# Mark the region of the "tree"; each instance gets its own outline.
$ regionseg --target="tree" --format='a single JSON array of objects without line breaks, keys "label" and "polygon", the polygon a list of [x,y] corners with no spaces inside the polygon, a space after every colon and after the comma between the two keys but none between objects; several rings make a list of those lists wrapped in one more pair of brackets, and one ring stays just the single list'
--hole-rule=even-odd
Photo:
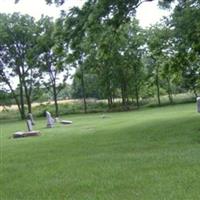
[{"label": "tree", "polygon": [[70,51],[68,52],[72,52],[67,56],[67,60],[68,64],[69,64],[75,68],[79,68],[80,72],[79,75],[81,82],[81,88],[84,105],[84,110],[86,114],[87,110],[87,105],[86,98],[84,74],[85,70],[85,62],[88,48],[87,35],[86,29],[84,27],[85,19],[87,19],[88,15],[89,15],[91,10],[90,3],[87,4],[86,3],[82,12],[79,8],[75,8],[71,9],[70,13],[66,15],[66,13],[64,13],[59,21],[63,28],[64,29],[57,34],[63,37],[65,42],[64,47],[65,52]]},{"label": "tree", "polygon": [[[86,91],[85,91],[87,99],[88,98],[94,98],[99,99],[103,98],[103,97],[100,90],[100,85],[98,77],[98,75],[86,69],[88,71],[85,71],[84,76],[85,83],[85,87]],[[77,68],[73,79],[72,88],[72,98],[83,98],[82,89],[81,76],[80,72],[81,73],[79,68]]]},{"label": "tree", "polygon": [[[32,87],[37,84],[38,78],[38,71],[36,67],[33,63],[35,58],[33,53],[36,42],[37,33],[36,30],[35,22],[33,18],[27,15],[20,15],[17,13],[13,13],[15,14],[9,15],[0,14],[0,41],[1,71],[0,75],[2,80],[7,84],[18,106],[22,119],[25,118],[25,108],[24,106],[25,102],[25,98],[28,106],[28,112],[31,112],[31,97]],[[18,77],[19,85],[19,99],[17,93],[16,95],[15,89],[11,81],[12,77]]]},{"label": "tree", "polygon": [[160,95],[161,79],[161,75],[163,68],[163,63],[167,58],[169,55],[167,49],[168,51],[169,44],[169,40],[170,29],[163,24],[157,24],[149,29],[147,32],[148,37],[147,41],[148,47],[149,52],[148,52],[150,59],[150,63],[149,64],[153,66],[150,66],[151,70],[151,75],[156,86],[156,90],[157,96],[158,105],[161,105]]},{"label": "tree", "polygon": [[176,63],[176,67],[181,72],[183,79],[183,87],[187,88],[188,90],[193,91],[195,96],[197,96],[197,92],[199,87],[199,73],[200,67],[199,63],[200,45],[199,33],[200,31],[200,11],[199,6],[200,8],[200,2],[197,0],[192,0],[188,1],[181,1],[175,8],[171,18],[170,25],[173,30],[174,34],[174,47],[175,51],[174,56],[174,60]]},{"label": "tree", "polygon": [[[62,44],[59,43],[62,42],[55,32],[55,25],[51,18],[46,17],[42,17],[38,22],[38,24],[41,29],[41,33],[37,40],[39,55],[40,53],[38,64],[40,66],[40,70],[44,75],[42,79],[45,86],[48,91],[52,92],[55,108],[55,114],[57,118],[59,115],[58,96],[61,91],[66,85],[66,81],[68,77],[68,70],[65,63],[65,55],[62,49]],[[61,72],[63,73],[61,76]],[[60,80],[62,81],[57,81]]]},{"label": "tree", "polygon": [[143,31],[139,26],[137,20],[133,20],[125,26],[123,31],[124,37],[124,47],[122,51],[123,52],[122,63],[123,68],[125,68],[129,69],[126,74],[127,78],[129,75],[128,83],[129,91],[129,96],[134,96],[136,99],[136,104],[139,109],[139,105],[140,91],[143,83],[144,75],[144,70],[143,65],[141,61],[144,52],[143,48],[145,40],[144,39],[144,35]]},{"label": "tree", "polygon": [[[12,101],[13,99],[12,93],[10,93],[6,86],[7,86],[2,78],[2,77],[0,74],[0,106],[3,107],[3,111],[7,111],[6,105],[7,106],[9,106],[14,102]],[[2,73],[0,69],[0,73],[1,75]],[[1,63],[0,65],[1,66]],[[1,70],[1,67],[0,68]]]}]

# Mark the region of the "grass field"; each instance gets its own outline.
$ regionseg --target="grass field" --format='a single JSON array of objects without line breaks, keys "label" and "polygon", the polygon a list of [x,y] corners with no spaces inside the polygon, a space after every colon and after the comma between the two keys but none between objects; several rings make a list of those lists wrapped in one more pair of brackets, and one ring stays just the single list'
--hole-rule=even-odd
[{"label": "grass field", "polygon": [[38,119],[35,129],[40,130],[43,134],[39,137],[17,139],[10,139],[11,133],[15,131],[25,129],[25,123],[20,121],[5,122],[0,124],[1,132],[0,140],[1,144],[0,183],[0,199],[3,200],[196,200],[200,199],[200,115],[196,112],[196,108],[195,104],[186,104],[182,105],[169,106],[158,108],[147,108],[139,111],[119,113],[113,113],[105,114],[106,118],[102,118],[100,114],[76,115],[69,115],[61,118],[74,121],[72,126],[57,125],[52,129],[45,128],[45,119]]}]

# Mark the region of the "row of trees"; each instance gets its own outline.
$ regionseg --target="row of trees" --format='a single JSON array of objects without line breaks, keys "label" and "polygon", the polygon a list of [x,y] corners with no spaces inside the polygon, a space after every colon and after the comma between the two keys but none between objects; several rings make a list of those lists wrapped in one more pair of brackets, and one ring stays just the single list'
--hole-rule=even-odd
[{"label": "row of trees", "polygon": [[[59,37],[56,36],[56,26],[52,19],[47,17],[43,17],[37,22],[31,17],[27,15],[21,15],[17,13],[10,15],[0,14],[0,78],[1,82],[5,83],[11,93],[19,110],[22,119],[25,118],[25,103],[28,108],[28,112],[32,113],[32,103],[41,93],[41,84],[43,89],[51,92],[55,103],[56,115],[58,115],[58,110],[57,97],[62,88],[65,86],[65,81],[68,76],[68,70],[64,61],[66,57],[57,48],[57,44],[59,44]],[[63,80],[58,80],[59,72],[64,72]]]},{"label": "row of trees", "polygon": [[[111,106],[115,97],[121,97],[123,106],[126,110],[129,100],[134,98],[138,107],[140,97],[148,97],[156,94],[159,106],[161,104],[160,95],[164,93],[168,94],[170,103],[173,103],[173,93],[178,92],[192,91],[196,97],[199,86],[199,16],[200,18],[199,1],[194,0],[188,1],[183,1],[179,0],[170,18],[164,19],[158,24],[146,30],[141,29],[134,17],[134,9],[141,2],[130,1],[126,2],[112,1],[97,1],[99,2],[88,1],[81,10],[76,8],[71,10],[71,13],[63,17],[63,26],[68,28],[64,31],[68,37],[65,41],[70,42],[75,62],[79,59],[82,59],[77,70],[73,85],[76,90],[77,87],[77,94],[81,94],[83,98],[92,91],[90,85],[91,80],[94,80],[92,85],[96,85],[95,96],[108,99],[108,105]],[[162,1],[162,6],[167,7],[170,5],[171,1]],[[68,29],[72,34],[67,32]],[[71,31],[71,27],[73,27],[73,31]]]},{"label": "row of trees", "polygon": [[[55,103],[55,112],[57,117],[59,114],[57,98],[62,89],[66,87],[66,81],[69,76],[69,72],[72,67],[76,69],[72,86],[73,88],[73,96],[77,98],[83,98],[85,112],[87,112],[87,97],[106,98],[108,101],[108,106],[111,108],[115,97],[121,98],[124,109],[128,109],[129,101],[135,101],[137,106],[140,107],[140,99],[147,97],[156,95],[159,105],[161,104],[160,95],[164,93],[168,94],[170,103],[173,103],[173,93],[191,90],[196,96],[199,88],[200,46],[199,36],[200,30],[200,5],[198,0],[179,1],[175,8],[171,17],[146,30],[141,28],[134,16],[136,7],[142,2],[133,0],[123,1],[118,1],[114,0],[110,1],[104,0],[98,1],[88,0],[81,9],[76,7],[71,9],[69,13],[62,12],[61,17],[55,21],[47,17],[42,17],[39,21],[35,21],[31,16],[16,14],[10,15],[0,14],[0,81],[6,84],[16,103],[23,119],[25,116],[25,104],[27,104],[28,112],[31,112],[31,104],[39,95],[42,88],[51,92]],[[165,7],[170,5],[171,1],[161,1],[161,6]],[[13,85],[12,81],[18,79],[18,86]]]}]

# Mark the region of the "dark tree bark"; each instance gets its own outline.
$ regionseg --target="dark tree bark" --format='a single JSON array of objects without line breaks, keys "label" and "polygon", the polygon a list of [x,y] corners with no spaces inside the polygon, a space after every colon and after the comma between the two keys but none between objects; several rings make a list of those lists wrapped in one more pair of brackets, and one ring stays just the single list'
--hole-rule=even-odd
[{"label": "dark tree bark", "polygon": [[137,108],[141,107],[140,106],[139,99],[139,92],[137,84],[135,87],[135,91],[136,101]]},{"label": "dark tree bark", "polygon": [[26,95],[26,99],[28,108],[28,112],[31,113],[32,113],[32,103],[31,99],[29,95]]},{"label": "dark tree bark", "polygon": [[167,91],[170,104],[173,104],[173,99],[171,86],[170,79],[171,78],[167,77],[167,83],[168,87]]},{"label": "dark tree bark", "polygon": [[82,95],[83,100],[84,104],[84,113],[87,113],[87,104],[86,97],[85,86],[84,75],[84,71],[83,66],[80,66],[81,76],[81,81]]},{"label": "dark tree bark", "polygon": [[193,84],[193,88],[192,89],[196,99],[198,96],[196,89],[196,88]]},{"label": "dark tree bark", "polygon": [[106,96],[108,103],[108,109],[111,109],[112,108],[113,100],[111,86],[110,79],[108,79],[108,76],[105,81],[105,86],[104,84],[105,88]]},{"label": "dark tree bark", "polygon": [[127,83],[125,78],[123,75],[121,82],[121,91],[122,101],[122,105],[126,111],[128,108],[128,98],[127,87]]},{"label": "dark tree bark", "polygon": [[25,119],[24,118],[23,112],[22,112],[20,103],[16,94],[9,81],[5,76],[6,75],[1,74],[2,77],[4,82],[7,84],[10,90],[15,101],[17,106],[20,113],[21,119]]},{"label": "dark tree bark", "polygon": [[160,106],[161,105],[160,94],[160,87],[159,78],[159,74],[158,67],[156,67],[156,81],[155,79],[157,93],[157,97],[158,105]]},{"label": "dark tree bark", "polygon": [[29,90],[28,89],[27,84],[25,78],[26,74],[24,68],[24,66],[22,66],[22,73],[23,71],[22,77],[22,81],[24,89],[26,100],[26,101],[28,108],[28,113],[32,113],[31,97],[31,94]]},{"label": "dark tree bark", "polygon": [[22,79],[19,75],[19,80],[20,84],[19,89],[20,87],[20,98],[19,96],[20,100],[21,110],[20,108],[21,119],[25,119],[25,113],[24,98],[24,93],[22,81]]},{"label": "dark tree bark", "polygon": [[55,109],[55,114],[57,118],[59,115],[59,111],[57,99],[57,95],[56,84],[55,79],[52,86],[53,88],[53,94]]}]

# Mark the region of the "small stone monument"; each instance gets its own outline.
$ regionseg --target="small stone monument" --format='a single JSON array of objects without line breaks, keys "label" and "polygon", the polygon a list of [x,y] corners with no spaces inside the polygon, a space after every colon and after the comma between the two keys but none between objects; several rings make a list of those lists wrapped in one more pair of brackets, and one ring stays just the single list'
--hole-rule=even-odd
[{"label": "small stone monument", "polygon": [[15,132],[13,135],[13,138],[15,138],[27,137],[32,136],[39,136],[40,134],[40,132],[38,131],[27,131],[29,132],[21,131],[17,131],[19,132]]},{"label": "small stone monument", "polygon": [[197,97],[196,101],[197,99],[197,112],[199,112],[200,114],[200,97]]},{"label": "small stone monument", "polygon": [[31,123],[33,127],[35,125],[35,121],[34,121],[32,113],[28,113],[27,118],[27,119],[31,120]]},{"label": "small stone monument", "polygon": [[28,131],[32,131],[32,121],[28,119],[26,120]]},{"label": "small stone monument", "polygon": [[62,120],[57,117],[56,119],[55,117],[55,122],[58,122],[65,125],[72,124],[72,121],[66,120]]},{"label": "small stone monument", "polygon": [[32,136],[37,136],[41,133],[38,131],[33,131],[32,124],[32,122],[29,118],[29,116],[26,121],[28,131],[20,131],[16,132],[13,134],[13,138],[18,138]]},{"label": "small stone monument", "polygon": [[52,128],[54,126],[54,122],[55,122],[53,118],[52,117],[50,112],[46,111],[47,125],[48,128]]},{"label": "small stone monument", "polygon": [[72,124],[72,121],[66,120],[61,120],[60,123],[63,124],[67,125],[68,124]]}]

